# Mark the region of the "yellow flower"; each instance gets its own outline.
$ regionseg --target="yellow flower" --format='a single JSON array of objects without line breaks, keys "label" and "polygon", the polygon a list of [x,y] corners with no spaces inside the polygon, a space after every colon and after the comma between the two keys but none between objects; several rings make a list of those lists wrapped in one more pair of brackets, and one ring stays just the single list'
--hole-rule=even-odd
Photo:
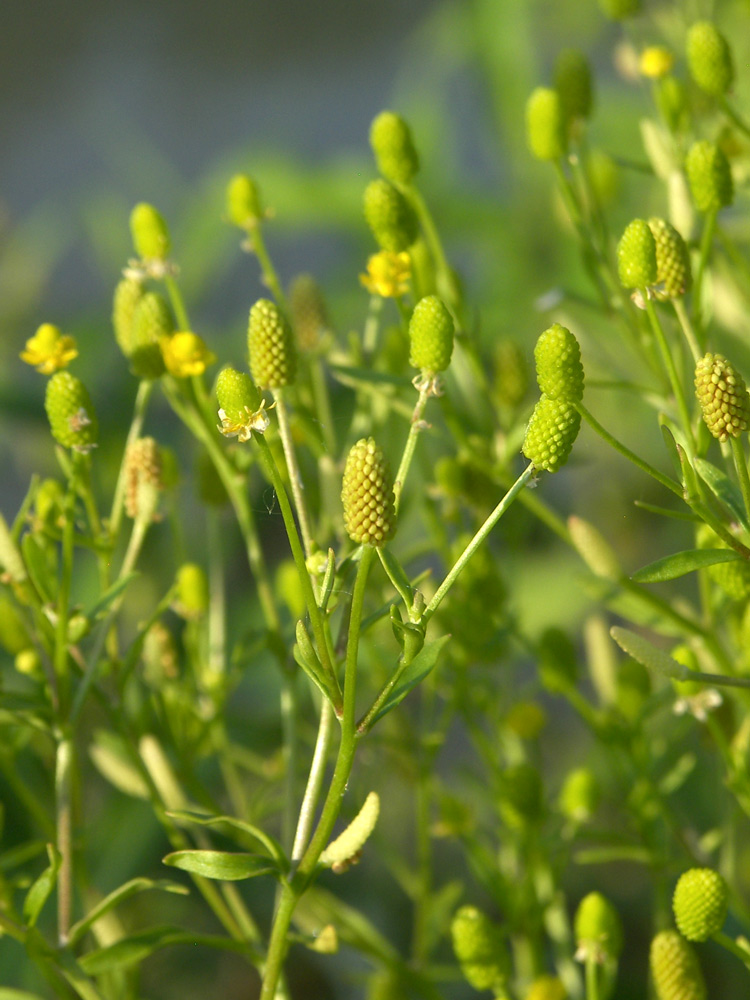
[{"label": "yellow flower", "polygon": [[639,68],[642,75],[652,79],[659,79],[665,76],[672,68],[674,61],[673,55],[667,48],[660,46],[649,46],[641,52]]},{"label": "yellow flower", "polygon": [[199,375],[203,374],[208,366],[216,362],[216,357],[207,347],[204,341],[195,333],[187,331],[181,331],[160,338],[160,345],[165,365],[169,373],[180,378]]},{"label": "yellow flower", "polygon": [[407,292],[411,273],[411,262],[409,253],[405,251],[399,253],[383,250],[369,257],[367,264],[367,274],[360,274],[360,281],[369,292],[384,297],[397,297]]},{"label": "yellow flower", "polygon": [[25,349],[20,355],[21,360],[36,367],[39,372],[46,375],[50,375],[63,368],[79,354],[74,338],[68,335],[62,335],[59,328],[46,322],[40,326],[33,337],[26,342]]}]

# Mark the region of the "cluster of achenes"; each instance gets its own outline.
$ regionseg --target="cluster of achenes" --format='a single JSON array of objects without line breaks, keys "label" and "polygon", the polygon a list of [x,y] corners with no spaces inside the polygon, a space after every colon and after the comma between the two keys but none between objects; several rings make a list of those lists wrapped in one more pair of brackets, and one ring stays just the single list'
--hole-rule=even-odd
[{"label": "cluster of achenes", "polygon": [[578,342],[571,332],[559,324],[555,324],[539,336],[534,352],[538,384],[542,394],[531,416],[523,443],[523,453],[533,464],[536,469],[555,472],[564,465],[570,454],[579,430],[581,418],[577,405],[583,400],[584,375]]},{"label": "cluster of achenes", "polygon": [[625,229],[617,247],[618,270],[621,283],[626,288],[637,290],[663,300],[681,298],[692,286],[692,276],[689,251],[686,242],[673,225],[661,218],[653,217],[647,221],[635,218]]},{"label": "cluster of achenes", "polygon": [[744,380],[728,360],[719,354],[708,353],[697,362],[695,372],[695,385],[697,397],[702,410],[703,418],[711,434],[722,443],[730,437],[737,438],[750,427],[750,399]]}]

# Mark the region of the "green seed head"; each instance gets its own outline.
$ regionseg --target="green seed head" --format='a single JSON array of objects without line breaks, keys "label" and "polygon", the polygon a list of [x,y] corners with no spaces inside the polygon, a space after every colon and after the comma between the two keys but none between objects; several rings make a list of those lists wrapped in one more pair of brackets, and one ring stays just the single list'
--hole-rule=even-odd
[{"label": "green seed head", "polygon": [[560,95],[555,89],[540,87],[533,91],[527,102],[526,109],[527,138],[529,147],[534,156],[542,161],[559,159],[565,155],[567,150],[566,131],[566,120]]},{"label": "green seed head", "polygon": [[554,400],[567,400],[571,402],[580,402],[583,396],[584,374],[580,358],[580,349],[576,338],[568,329],[556,323],[539,336],[534,352],[538,384],[542,393]]},{"label": "green seed head", "polygon": [[386,179],[397,184],[408,184],[419,170],[419,158],[413,142],[409,126],[399,115],[390,111],[383,111],[373,120],[370,130],[370,142],[380,172]]},{"label": "green seed head", "polygon": [[171,247],[169,232],[165,221],[155,207],[147,203],[139,203],[133,209],[130,218],[130,225],[134,248],[138,257],[144,260],[166,260]]},{"label": "green seed head", "polygon": [[695,952],[685,939],[675,930],[665,930],[656,935],[651,944],[650,953],[650,966],[655,990],[658,1000],[706,1000],[707,992],[705,982]]},{"label": "green seed head", "polygon": [[716,211],[731,204],[734,196],[733,183],[730,166],[726,156],[719,146],[706,140],[699,140],[692,145],[686,157],[685,166],[692,198],[698,211],[705,213]]},{"label": "green seed head", "polygon": [[656,243],[648,223],[641,219],[635,219],[626,228],[617,246],[618,269],[620,280],[624,287],[634,289],[648,288],[657,281]]},{"label": "green seed head", "polygon": [[145,292],[135,306],[131,329],[131,348],[129,356],[131,371],[140,378],[153,380],[162,376],[166,372],[160,345],[160,338],[171,335],[174,329],[174,322],[167,301],[157,292]]},{"label": "green seed head", "polygon": [[531,984],[528,991],[525,995],[524,1000],[568,1000],[568,993],[562,981],[557,977],[544,974],[536,978]]},{"label": "green seed head", "polygon": [[407,250],[417,238],[418,230],[416,217],[410,205],[398,189],[386,179],[376,179],[368,185],[364,193],[364,212],[365,218],[376,240],[382,249],[393,253],[400,253]]},{"label": "green seed head", "polygon": [[130,518],[144,517],[151,518],[155,512],[160,492],[164,489],[164,480],[161,450],[153,437],[143,437],[132,443],[128,448],[125,460],[125,498],[124,503],[126,512]]},{"label": "green seed head", "polygon": [[178,569],[175,580],[176,586],[176,594],[174,605],[176,612],[182,617],[188,620],[195,620],[203,617],[208,608],[209,600],[209,593],[207,577],[202,567],[194,563],[185,563]]},{"label": "green seed head", "polygon": [[318,346],[321,334],[327,330],[329,325],[325,303],[320,288],[311,274],[299,274],[293,282],[290,291],[290,306],[293,328],[295,332],[299,349],[303,351],[313,351]]},{"label": "green seed head", "polygon": [[140,282],[127,278],[123,278],[116,287],[113,300],[112,320],[116,340],[123,354],[129,358],[133,349],[133,321],[135,309],[143,295],[143,288]]},{"label": "green seed head", "polygon": [[590,118],[593,103],[591,71],[588,61],[582,52],[574,49],[565,49],[560,52],[556,60],[554,79],[555,88],[559,95],[563,113],[567,121]]},{"label": "green seed head", "polygon": [[747,430],[750,419],[750,401],[744,380],[732,365],[722,355],[708,353],[696,364],[695,379],[696,394],[703,413],[703,418],[711,434],[722,442],[729,437],[738,437]]},{"label": "green seed head", "polygon": [[726,918],[728,906],[728,885],[719,873],[707,868],[693,868],[684,873],[677,882],[673,898],[673,910],[678,928],[684,937],[690,941],[704,941],[721,930]]},{"label": "green seed head", "polygon": [[98,427],[96,415],[89,394],[81,381],[66,371],[59,371],[50,378],[47,384],[45,406],[53,436],[60,445],[84,452],[88,451],[96,445]]},{"label": "green seed head", "polygon": [[655,241],[657,270],[657,297],[662,300],[678,298],[684,295],[691,288],[692,276],[689,251],[684,240],[678,231],[666,220],[658,218],[649,218],[648,224]]},{"label": "green seed head", "polygon": [[454,325],[452,317],[443,302],[435,295],[430,295],[421,299],[415,307],[409,325],[410,351],[409,363],[414,367],[431,374],[443,371],[447,368],[450,362],[453,346]]},{"label": "green seed head", "polygon": [[552,399],[543,394],[535,407],[527,428],[522,448],[523,454],[539,470],[556,472],[565,464],[569,457],[580,427],[581,418],[574,404],[564,399]]},{"label": "green seed head", "polygon": [[590,820],[597,807],[600,796],[599,784],[593,772],[587,768],[576,768],[568,774],[559,795],[558,803],[560,811],[566,818],[576,823],[584,823]]},{"label": "green seed head", "polygon": [[228,366],[220,372],[216,384],[216,394],[220,409],[224,411],[230,422],[240,424],[246,422],[249,415],[257,411],[260,405],[260,393],[250,376]]},{"label": "green seed head", "polygon": [[600,892],[592,892],[582,900],[576,913],[574,922],[575,934],[579,947],[578,955],[584,958],[590,956],[600,961],[606,958],[617,959],[623,947],[623,934],[621,922],[618,914],[611,903]]},{"label": "green seed head", "polygon": [[635,15],[640,11],[642,4],[642,0],[599,0],[599,4],[605,15],[615,20],[622,20]]},{"label": "green seed head", "polygon": [[731,87],[734,77],[734,70],[730,48],[725,38],[712,22],[703,21],[693,24],[688,33],[687,40],[687,60],[690,73],[694,81],[703,91],[712,96],[717,97],[725,95]]},{"label": "green seed head", "polygon": [[383,452],[372,438],[360,439],[351,449],[346,460],[341,497],[343,504],[346,530],[353,542],[381,547],[395,532],[396,522],[393,493],[393,483],[387,461]]},{"label": "green seed head", "polygon": [[290,327],[276,305],[269,300],[261,299],[253,305],[249,313],[248,343],[251,373],[255,382],[259,387],[282,388],[293,383],[296,375],[296,352]]},{"label": "green seed head", "polygon": [[240,228],[246,230],[253,227],[263,216],[260,194],[257,184],[251,177],[245,174],[237,174],[230,179],[226,191],[226,209],[228,220]]},{"label": "green seed head", "polygon": [[451,925],[451,934],[454,952],[466,980],[475,990],[487,990],[502,985],[505,979],[506,957],[503,950],[501,930],[477,907],[467,905],[462,907],[455,913]]}]

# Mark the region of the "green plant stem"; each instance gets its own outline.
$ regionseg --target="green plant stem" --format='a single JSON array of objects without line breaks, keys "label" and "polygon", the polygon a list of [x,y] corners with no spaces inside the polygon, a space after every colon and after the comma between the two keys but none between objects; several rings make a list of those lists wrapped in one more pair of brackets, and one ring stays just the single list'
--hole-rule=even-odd
[{"label": "green plant stem", "polygon": [[308,558],[313,552],[313,540],[309,515],[304,495],[302,479],[293,441],[286,402],[284,389],[276,389],[274,394],[276,402],[279,430],[288,471],[292,494],[299,522],[305,555]]},{"label": "green plant stem", "polygon": [[179,331],[183,332],[187,332],[191,331],[190,321],[181,291],[177,282],[171,274],[167,273],[163,279],[176,319]]},{"label": "green plant stem", "polygon": [[53,663],[57,686],[58,704],[57,708],[60,718],[64,719],[69,708],[70,684],[68,653],[68,623],[71,583],[73,570],[75,531],[76,464],[74,460],[72,472],[64,502],[64,523],[62,533],[61,564],[60,578],[58,587],[55,629],[55,641]]},{"label": "green plant stem", "polygon": [[750,478],[748,474],[748,470],[747,461],[742,443],[739,437],[732,436],[730,440],[733,459],[738,478],[740,488],[743,499],[746,514],[750,519]]},{"label": "green plant stem", "polygon": [[586,1000],[599,1000],[600,993],[599,988],[598,963],[593,956],[588,956],[585,961]]},{"label": "green plant stem", "polygon": [[61,858],[61,862],[57,880],[57,894],[58,944],[63,948],[67,943],[71,924],[72,908],[73,873],[72,811],[72,776],[74,751],[72,740],[69,735],[62,735],[58,742],[56,756],[55,777],[56,825],[56,845]]},{"label": "green plant stem", "polygon": [[714,209],[706,214],[700,244],[699,259],[694,278],[692,294],[692,321],[696,329],[699,343],[705,346],[705,333],[702,314],[702,297],[703,283],[716,225],[718,210]]},{"label": "green plant stem", "polygon": [[263,234],[262,224],[258,221],[252,227],[247,230],[249,244],[258,259],[261,268],[262,282],[269,288],[282,312],[288,317],[289,313],[287,301],[277,274],[267,250]]},{"label": "green plant stem", "polygon": [[690,412],[688,408],[681,378],[678,373],[652,300],[649,298],[647,289],[640,289],[649,319],[677,403],[689,455],[695,455],[695,442],[692,427]]},{"label": "green plant stem", "polygon": [[750,126],[730,104],[725,96],[720,96],[719,102],[722,109],[727,116],[738,129],[745,134],[746,137],[750,138]]},{"label": "green plant stem", "polygon": [[142,379],[139,383],[134,406],[134,411],[123,452],[114,495],[108,526],[111,543],[114,544],[118,536],[122,519],[126,478],[126,465],[128,453],[131,445],[139,438],[146,414],[149,401],[153,392],[154,381]]},{"label": "green plant stem", "polygon": [[330,702],[323,697],[321,704],[319,726],[307,783],[299,814],[291,856],[292,863],[299,861],[303,854],[308,843],[314,820],[316,807],[325,774],[325,770],[333,729],[334,717]]},{"label": "green plant stem", "polygon": [[581,415],[593,429],[599,435],[612,447],[643,471],[649,475],[666,488],[682,499],[683,495],[682,487],[675,481],[664,475],[629,449],[605,430],[603,426],[599,423],[582,403],[577,403],[576,407]]},{"label": "green plant stem", "polygon": [[334,771],[318,825],[293,877],[284,885],[275,917],[268,949],[260,1000],[273,1000],[288,945],[288,931],[297,902],[309,883],[321,854],[329,840],[340,809],[342,797],[351,772],[357,740],[355,722],[356,671],[366,583],[375,552],[371,546],[364,546],[354,586],[349,622],[344,684],[344,701],[339,749]]},{"label": "green plant stem", "polygon": [[209,592],[208,623],[208,665],[211,677],[212,685],[224,676],[226,661],[226,591],[223,565],[222,538],[219,515],[213,507],[207,511],[208,566]]},{"label": "green plant stem", "polygon": [[400,464],[395,478],[393,487],[395,512],[398,513],[402,494],[405,482],[413,457],[419,433],[424,427],[422,420],[427,401],[432,393],[430,380],[423,378],[420,383],[418,398],[411,419],[410,429],[405,445]]},{"label": "green plant stem", "polygon": [[322,360],[318,355],[310,359],[310,376],[315,409],[320,424],[323,441],[327,452],[331,456],[335,456],[337,452],[336,433],[330,397],[326,375]]},{"label": "green plant stem", "polygon": [[694,361],[696,364],[703,354],[697,340],[688,314],[682,298],[672,299],[672,305],[676,314]]},{"label": "green plant stem", "polygon": [[473,537],[445,578],[426,607],[421,620],[425,625],[435,612],[447,594],[470,559],[489,534],[497,522],[518,496],[533,476],[535,472],[533,464],[529,464]]},{"label": "green plant stem", "polygon": [[458,315],[461,305],[460,296],[451,270],[435,223],[425,201],[416,186],[409,184],[404,187],[404,192],[409,200],[416,214],[419,221],[435,265],[436,273],[436,285],[441,296],[446,299],[446,304],[454,315],[459,328],[463,326]]},{"label": "green plant stem", "polygon": [[734,955],[744,964],[746,968],[750,969],[750,953],[745,949],[741,947],[727,935],[720,931],[712,935],[712,939]]}]

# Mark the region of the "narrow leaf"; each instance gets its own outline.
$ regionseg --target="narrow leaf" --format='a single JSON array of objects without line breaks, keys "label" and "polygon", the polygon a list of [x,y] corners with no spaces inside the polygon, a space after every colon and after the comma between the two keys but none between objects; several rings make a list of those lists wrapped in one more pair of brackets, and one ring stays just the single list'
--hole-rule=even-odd
[{"label": "narrow leaf", "polygon": [[162,859],[163,863],[201,877],[226,881],[241,880],[265,874],[278,874],[277,865],[270,865],[267,858],[252,854],[227,852],[212,850],[182,850],[170,853]]},{"label": "narrow leaf", "polygon": [[23,536],[21,541],[24,563],[34,587],[44,603],[54,604],[56,595],[52,588],[52,582],[57,580],[56,569],[50,565],[50,561],[32,534],[28,533]]},{"label": "narrow leaf", "polygon": [[687,550],[660,559],[642,568],[632,575],[631,579],[637,583],[646,583],[661,582],[674,579],[706,567],[716,564],[740,560],[741,556],[737,552],[727,549],[702,549],[698,550]]},{"label": "narrow leaf", "polygon": [[0,1000],[44,1000],[37,994],[33,994],[26,991],[17,989],[0,987]]},{"label": "narrow leaf", "polygon": [[69,943],[73,946],[79,941],[98,919],[127,899],[141,892],[152,889],[179,894],[188,895],[190,890],[185,886],[168,880],[155,880],[141,877],[133,879],[117,888],[102,900],[80,921],[71,928],[69,936]]},{"label": "narrow leaf", "polygon": [[207,816],[185,811],[169,811],[168,816],[182,822],[208,826],[222,826],[239,831],[261,844],[267,853],[281,869],[288,868],[288,861],[281,845],[274,837],[266,833],[258,827],[245,821],[225,815],[213,816]]},{"label": "narrow leaf", "polygon": [[635,500],[634,505],[639,508],[648,512],[673,519],[698,523],[700,522],[700,518],[695,514],[688,510],[672,510],[664,507],[639,500]]},{"label": "narrow leaf", "polygon": [[55,887],[61,863],[60,855],[53,845],[47,844],[47,851],[50,864],[39,876],[28,891],[23,904],[23,915],[29,927],[34,927],[39,916],[45,904]]},{"label": "narrow leaf", "polygon": [[728,477],[724,472],[703,458],[695,457],[694,462],[695,469],[706,484],[720,502],[730,511],[732,515],[745,529],[750,531],[750,527],[741,494],[738,488]]},{"label": "narrow leaf", "polygon": [[371,726],[400,703],[412,689],[418,685],[430,672],[434,667],[443,648],[452,636],[448,634],[426,643],[421,651],[404,671],[382,706],[371,722]]},{"label": "narrow leaf", "polygon": [[86,613],[86,617],[91,621],[102,615],[103,612],[107,611],[117,598],[139,574],[136,572],[131,572],[122,578],[117,580],[97,601]]},{"label": "narrow leaf", "polygon": [[166,946],[184,944],[194,947],[198,945],[236,952],[251,956],[254,961],[258,958],[246,941],[238,942],[227,938],[210,935],[203,935],[187,932],[177,927],[161,926],[131,935],[103,948],[91,952],[82,957],[79,964],[89,975],[97,976],[140,963],[160,949]]},{"label": "narrow leaf", "polygon": [[404,601],[407,611],[411,609],[413,597],[413,591],[405,571],[396,557],[387,547],[378,547],[377,551],[381,562],[391,582]]}]

